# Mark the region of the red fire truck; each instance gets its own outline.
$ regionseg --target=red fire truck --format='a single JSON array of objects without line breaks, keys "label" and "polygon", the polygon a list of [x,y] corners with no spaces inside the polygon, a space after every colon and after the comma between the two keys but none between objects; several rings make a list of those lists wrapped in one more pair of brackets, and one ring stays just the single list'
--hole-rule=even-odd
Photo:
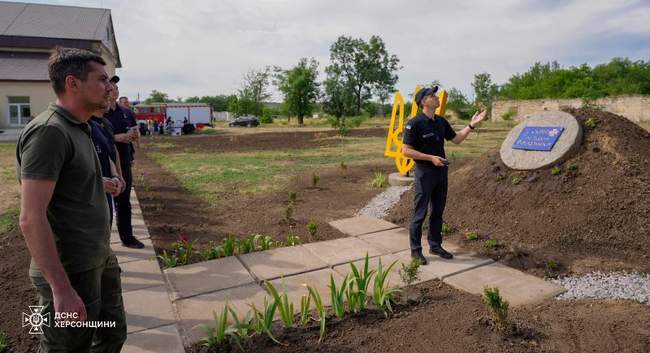
[{"label": "red fire truck", "polygon": [[200,103],[153,103],[151,104],[139,104],[135,106],[135,111],[136,119],[146,123],[150,121],[157,121],[161,124],[165,124],[166,120],[170,118],[175,126],[182,126],[185,120],[190,123],[198,127],[205,125],[211,124],[212,118],[212,110],[210,104]]}]

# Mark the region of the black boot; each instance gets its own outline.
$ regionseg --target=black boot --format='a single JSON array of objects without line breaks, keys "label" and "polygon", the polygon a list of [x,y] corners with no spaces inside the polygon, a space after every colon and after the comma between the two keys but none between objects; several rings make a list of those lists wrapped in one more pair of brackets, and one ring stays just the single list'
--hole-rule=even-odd
[{"label": "black boot", "polygon": [[411,251],[411,256],[412,260],[418,260],[420,263],[420,265],[426,265],[428,264],[428,260],[424,257],[421,250]]},{"label": "black boot", "polygon": [[452,254],[448,252],[439,245],[438,246],[432,247],[430,248],[429,253],[435,255],[437,255],[444,259],[452,259],[453,257],[453,255]]}]

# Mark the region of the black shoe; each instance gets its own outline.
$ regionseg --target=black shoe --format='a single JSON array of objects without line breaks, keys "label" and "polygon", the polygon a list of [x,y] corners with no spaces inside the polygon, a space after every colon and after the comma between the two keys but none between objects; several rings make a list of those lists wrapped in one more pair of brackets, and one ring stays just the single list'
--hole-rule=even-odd
[{"label": "black shoe", "polygon": [[137,239],[135,237],[131,237],[124,241],[122,241],[123,246],[130,248],[136,249],[140,249],[144,248],[145,245]]},{"label": "black shoe", "polygon": [[411,252],[411,256],[412,260],[418,260],[420,263],[420,265],[426,265],[428,264],[428,260],[424,257],[421,251],[421,250],[417,251],[413,251]]},{"label": "black shoe", "polygon": [[438,246],[430,248],[429,253],[435,255],[437,255],[444,259],[452,259],[453,257],[453,255],[452,254],[448,252],[440,246]]}]

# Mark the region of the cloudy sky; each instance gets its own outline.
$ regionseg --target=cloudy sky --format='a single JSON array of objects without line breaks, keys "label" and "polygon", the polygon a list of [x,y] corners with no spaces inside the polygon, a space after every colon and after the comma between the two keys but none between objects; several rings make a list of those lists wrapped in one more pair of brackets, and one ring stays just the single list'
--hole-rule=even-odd
[{"label": "cloudy sky", "polygon": [[634,60],[650,60],[650,0],[624,1],[598,0],[571,1],[557,0],[536,1],[494,0],[449,1],[325,0],[195,0],[173,1],[147,0],[39,0],[34,2],[92,7],[103,7],[111,9],[123,66],[118,72],[122,78],[121,91],[134,99],[139,94],[143,100],[153,88],[168,93],[172,98],[233,93],[240,87],[243,73],[272,64],[288,69],[303,57],[313,57],[319,61],[321,74],[329,61],[329,47],[340,34],[367,39],[376,34],[383,38],[390,53],[399,56],[401,67],[397,88],[404,93],[411,92],[416,84],[439,80],[444,87],[458,87],[471,97],[473,74],[488,71],[496,83],[502,84],[513,74],[526,71],[535,62],[556,60],[563,66],[604,63],[615,57],[628,57]]}]

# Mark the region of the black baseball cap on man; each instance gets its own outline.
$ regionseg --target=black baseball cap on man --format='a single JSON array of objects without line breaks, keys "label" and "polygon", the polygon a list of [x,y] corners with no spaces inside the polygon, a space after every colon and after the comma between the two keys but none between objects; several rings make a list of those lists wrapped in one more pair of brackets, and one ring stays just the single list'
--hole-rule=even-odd
[{"label": "black baseball cap on man", "polygon": [[424,88],[420,90],[416,93],[415,100],[416,105],[419,107],[421,106],[421,101],[422,101],[424,97],[431,95],[435,95],[439,88],[438,86],[434,86],[431,88]]},{"label": "black baseball cap on man", "polygon": [[115,75],[111,77],[109,81],[113,83],[117,83],[121,80],[120,79],[117,75]]}]

